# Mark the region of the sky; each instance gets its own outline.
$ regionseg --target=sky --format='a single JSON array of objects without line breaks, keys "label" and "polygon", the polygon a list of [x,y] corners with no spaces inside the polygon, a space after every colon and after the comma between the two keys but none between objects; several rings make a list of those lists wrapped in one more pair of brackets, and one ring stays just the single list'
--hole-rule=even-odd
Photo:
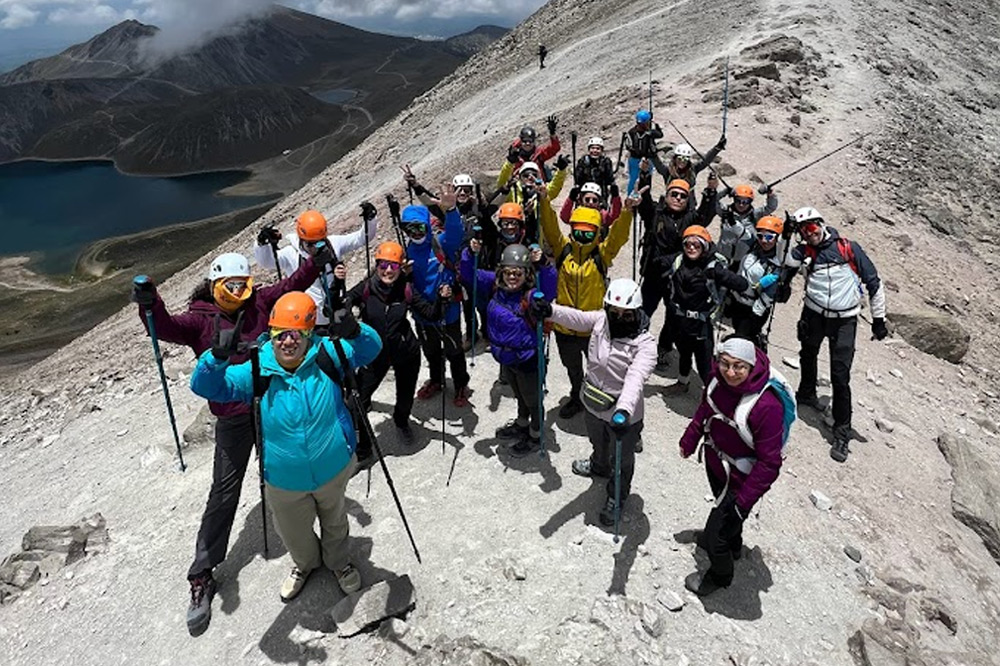
[{"label": "sky", "polygon": [[[161,27],[163,43],[170,48],[181,48],[244,17],[267,9],[272,0],[0,0],[0,71],[34,58],[55,53],[69,45],[86,40],[114,24],[130,18]],[[280,0],[282,4],[368,30],[399,35],[430,37],[448,37],[487,23],[511,28],[536,10],[546,0]]]}]

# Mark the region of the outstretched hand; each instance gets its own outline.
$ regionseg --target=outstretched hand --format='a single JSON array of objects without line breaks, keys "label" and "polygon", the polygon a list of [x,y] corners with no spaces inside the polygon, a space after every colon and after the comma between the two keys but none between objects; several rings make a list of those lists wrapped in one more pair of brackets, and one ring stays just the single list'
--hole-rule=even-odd
[{"label": "outstretched hand", "polygon": [[413,173],[409,164],[405,164],[399,168],[403,173],[404,180],[407,184],[409,186],[416,184],[417,180],[415,175]]},{"label": "outstretched hand", "polygon": [[456,207],[456,194],[454,186],[450,183],[445,183],[441,185],[441,191],[442,193],[439,198],[440,206],[446,212]]},{"label": "outstretched hand", "polygon": [[648,185],[630,194],[623,204],[628,210],[632,210],[638,206],[641,202],[642,195],[649,191],[651,186]]}]

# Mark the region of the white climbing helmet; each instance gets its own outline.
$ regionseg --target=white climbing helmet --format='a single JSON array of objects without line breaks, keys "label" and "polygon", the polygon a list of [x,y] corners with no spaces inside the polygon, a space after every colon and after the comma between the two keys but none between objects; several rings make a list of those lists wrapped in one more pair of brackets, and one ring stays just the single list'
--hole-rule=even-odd
[{"label": "white climbing helmet", "polygon": [[642,297],[639,285],[630,279],[624,278],[620,278],[612,281],[607,290],[604,299],[605,305],[626,309],[636,310],[642,306]]},{"label": "white climbing helmet", "polygon": [[208,274],[208,279],[214,281],[220,278],[231,277],[247,277],[251,276],[248,259],[243,255],[238,253],[226,253],[219,256],[212,261]]},{"label": "white climbing helmet", "polygon": [[794,212],[793,217],[796,223],[800,225],[809,222],[817,222],[823,225],[823,217],[815,208],[806,206],[808,207],[801,207]]},{"label": "white climbing helmet", "polygon": [[688,143],[682,143],[675,146],[673,150],[674,156],[680,157],[684,157],[690,159],[694,154],[694,150]]},{"label": "white climbing helmet", "polygon": [[463,187],[474,187],[475,183],[471,175],[467,174],[457,174],[453,179],[452,184],[454,188]]},{"label": "white climbing helmet", "polygon": [[592,182],[585,182],[580,189],[581,194],[586,193],[597,194],[595,195],[602,196],[603,194],[602,189],[600,185],[596,183]]},{"label": "white climbing helmet", "polygon": [[588,148],[592,146],[599,146],[602,148],[604,147],[604,143],[603,138],[598,136],[595,136],[590,138],[587,144]]},{"label": "white climbing helmet", "polygon": [[522,175],[527,171],[533,171],[537,174],[541,173],[539,166],[534,162],[529,161],[523,163],[518,171],[518,175]]}]

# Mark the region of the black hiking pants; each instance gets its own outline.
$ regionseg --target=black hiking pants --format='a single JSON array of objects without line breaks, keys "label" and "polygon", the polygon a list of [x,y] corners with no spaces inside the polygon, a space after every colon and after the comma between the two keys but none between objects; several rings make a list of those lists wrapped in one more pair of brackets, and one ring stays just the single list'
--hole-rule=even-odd
[{"label": "black hiking pants", "polygon": [[807,399],[815,397],[818,376],[817,359],[823,340],[828,340],[829,347],[832,391],[833,395],[832,408],[835,434],[848,434],[851,428],[852,414],[850,375],[855,349],[857,317],[832,318],[824,316],[808,308],[803,309],[798,325],[798,339],[801,344],[800,354],[801,377],[796,396]]},{"label": "black hiking pants", "polygon": [[[615,498],[614,471],[616,441],[618,436],[611,427],[610,423],[599,418],[585,409],[585,422],[588,435],[593,447],[590,462],[591,473],[595,476],[609,477],[605,488],[609,498]],[[620,493],[622,506],[630,493],[631,483],[634,475],[635,459],[635,445],[639,441],[643,427],[643,421],[631,424],[621,436],[622,445],[620,475]]]},{"label": "black hiking pants", "polygon": [[[415,395],[416,386],[421,366],[420,352],[415,346],[410,349],[398,350],[383,349],[373,362],[359,370],[357,374],[362,405],[366,413],[371,411],[372,397],[386,376],[391,367],[394,372],[395,384],[395,402],[393,408],[393,422],[398,427],[405,427],[409,422]],[[359,436],[357,454],[359,459],[366,458],[372,453],[373,444],[369,439],[365,428],[358,427]]]},{"label": "black hiking pants", "polygon": [[692,358],[703,383],[707,386],[714,349],[714,332],[712,326],[707,322],[701,322],[699,327],[700,333],[690,333],[690,325],[682,317],[670,316],[664,326],[669,326],[675,331],[674,342],[678,351],[678,375],[683,378],[688,376],[692,368]]},{"label": "black hiking pants", "polygon": [[470,378],[467,369],[465,355],[462,343],[462,336],[460,319],[455,322],[442,326],[436,326],[417,324],[418,335],[426,358],[429,364],[430,380],[444,388],[444,380],[442,364],[442,346],[450,367],[456,392],[469,384]]},{"label": "black hiking pants", "polygon": [[541,428],[541,422],[539,408],[539,380],[537,359],[527,363],[516,365],[501,365],[501,376],[511,388],[517,401],[517,424],[527,426],[532,437],[540,436]]},{"label": "black hiking pants", "polygon": [[230,535],[239,501],[242,483],[255,441],[255,431],[252,413],[219,418],[215,426],[215,445],[213,469],[213,479],[197,538],[195,558],[188,571],[189,580],[215,568],[225,559]]},{"label": "black hiking pants", "polygon": [[755,345],[763,349],[761,334],[767,322],[769,311],[762,316],[754,315],[753,307],[734,300],[729,304],[728,313],[731,318],[734,329],[734,334],[738,337],[753,341]]},{"label": "black hiking pants", "polygon": [[[706,550],[711,564],[707,574],[717,585],[727,587],[732,583],[734,572],[734,559],[740,555],[743,544],[742,534],[743,522],[731,511],[725,511],[719,507],[713,507],[708,517],[699,544]],[[718,496],[726,486],[725,479],[718,479],[712,473],[706,461],[706,471],[713,495]]]},{"label": "black hiking pants", "polygon": [[560,359],[567,371],[571,384],[570,399],[579,401],[584,375],[584,360],[587,356],[590,336],[581,336],[563,333],[556,331],[555,336]]}]

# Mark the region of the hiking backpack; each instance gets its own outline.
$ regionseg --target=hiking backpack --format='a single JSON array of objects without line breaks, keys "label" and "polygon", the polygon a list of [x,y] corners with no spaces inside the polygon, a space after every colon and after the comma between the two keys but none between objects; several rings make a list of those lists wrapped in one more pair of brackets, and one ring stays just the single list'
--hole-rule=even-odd
[{"label": "hiking backpack", "polygon": [[[839,236],[836,240],[837,250],[849,265],[853,272],[860,277],[853,248],[849,240]],[[805,257],[810,260],[811,267],[818,253],[816,246],[806,244],[804,251]]]}]

